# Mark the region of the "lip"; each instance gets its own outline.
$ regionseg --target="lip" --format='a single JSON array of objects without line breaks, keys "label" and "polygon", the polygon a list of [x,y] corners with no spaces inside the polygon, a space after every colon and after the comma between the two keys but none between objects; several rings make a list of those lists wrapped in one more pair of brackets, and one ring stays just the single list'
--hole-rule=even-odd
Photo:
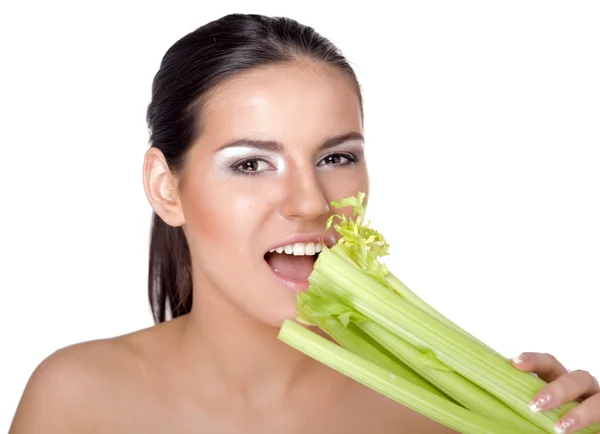
[{"label": "lip", "polygon": [[303,282],[289,279],[276,272],[270,267],[268,263],[265,265],[267,265],[271,271],[271,273],[275,279],[277,281],[285,286],[285,287],[293,292],[303,292],[307,290],[310,285],[308,281]]},{"label": "lip", "polygon": [[[291,244],[300,243],[307,243],[311,242],[316,243],[320,243],[329,248],[333,247],[336,242],[335,238],[329,234],[317,233],[319,234],[303,234],[290,236],[283,239],[276,244],[268,248],[264,254],[265,256],[271,250]],[[265,264],[269,269],[274,279],[285,286],[288,289],[294,292],[306,291],[309,286],[309,281],[299,281],[287,278],[273,270],[273,269],[265,259]]]}]

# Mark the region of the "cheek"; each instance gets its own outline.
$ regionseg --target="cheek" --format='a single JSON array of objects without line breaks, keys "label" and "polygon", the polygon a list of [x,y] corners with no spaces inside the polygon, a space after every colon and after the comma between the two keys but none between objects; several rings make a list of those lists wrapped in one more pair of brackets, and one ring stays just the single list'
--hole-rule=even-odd
[{"label": "cheek", "polygon": [[204,247],[210,247],[215,255],[220,251],[229,250],[229,255],[237,255],[251,253],[246,251],[252,247],[252,239],[256,237],[269,210],[269,205],[267,198],[268,183],[250,179],[231,178],[225,179],[217,177],[213,179],[199,179],[194,185],[190,185],[182,199],[186,223],[186,228],[193,243],[200,249]]},{"label": "cheek", "polygon": [[199,188],[188,192],[184,200],[183,206],[187,230],[194,241],[199,244],[218,245],[224,246],[229,245],[231,240],[236,238],[237,232],[243,229],[244,219],[240,219],[241,215],[252,212],[252,201],[247,197],[232,197],[216,188]]},{"label": "cheek", "polygon": [[359,192],[369,193],[369,178],[366,166],[362,164],[350,168],[345,168],[334,170],[326,170],[320,173],[321,184],[326,197],[329,202],[347,197],[354,196]]}]

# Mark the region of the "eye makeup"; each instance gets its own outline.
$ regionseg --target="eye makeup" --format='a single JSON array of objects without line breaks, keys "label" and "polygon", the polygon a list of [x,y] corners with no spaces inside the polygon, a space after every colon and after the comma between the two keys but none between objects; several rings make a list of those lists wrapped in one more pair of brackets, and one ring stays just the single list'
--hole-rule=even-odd
[{"label": "eye makeup", "polygon": [[[328,152],[318,158],[315,164],[323,170],[327,170],[331,168],[347,166],[360,162],[364,156],[364,145],[362,140],[350,140],[331,148]],[[335,161],[343,158],[346,161],[338,162]]]},{"label": "eye makeup", "polygon": [[[215,163],[220,173],[224,176],[232,176],[243,175],[252,176],[269,173],[282,174],[286,169],[287,165],[285,157],[279,152],[250,145],[238,145],[222,148],[215,153]],[[350,140],[327,148],[327,152],[318,155],[313,163],[319,170],[330,170],[352,165],[361,161],[364,155],[364,146],[362,140]]]}]

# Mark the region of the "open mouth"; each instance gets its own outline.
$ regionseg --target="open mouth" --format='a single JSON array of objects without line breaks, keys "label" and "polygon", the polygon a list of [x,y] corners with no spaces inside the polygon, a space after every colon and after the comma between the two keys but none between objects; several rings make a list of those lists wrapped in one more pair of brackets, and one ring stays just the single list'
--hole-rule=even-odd
[{"label": "open mouth", "polygon": [[264,255],[265,259],[276,278],[277,278],[293,290],[305,290],[309,287],[308,279],[313,270],[314,265],[319,253],[324,248],[322,243],[308,242],[306,243],[294,243],[271,250]]}]

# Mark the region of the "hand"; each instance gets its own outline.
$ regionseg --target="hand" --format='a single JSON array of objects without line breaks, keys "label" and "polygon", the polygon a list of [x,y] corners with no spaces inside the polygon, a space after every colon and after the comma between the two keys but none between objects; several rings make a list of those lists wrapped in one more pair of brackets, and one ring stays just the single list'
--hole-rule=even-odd
[{"label": "hand", "polygon": [[555,429],[556,433],[570,433],[587,427],[600,421],[600,387],[597,379],[587,371],[577,370],[571,372],[567,369],[550,354],[529,352],[511,360],[513,366],[522,371],[534,373],[549,384],[539,391],[530,404],[531,411],[544,411],[551,410],[569,401],[576,401],[580,403],[558,421]]}]

